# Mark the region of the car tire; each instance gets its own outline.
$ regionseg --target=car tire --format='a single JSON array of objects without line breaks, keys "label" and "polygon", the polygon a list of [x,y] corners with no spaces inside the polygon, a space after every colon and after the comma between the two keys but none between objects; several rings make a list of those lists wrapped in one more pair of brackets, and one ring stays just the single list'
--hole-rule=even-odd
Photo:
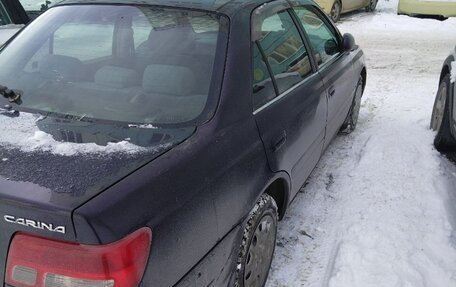
[{"label": "car tire", "polygon": [[329,15],[333,22],[336,23],[338,20],[339,22],[341,12],[342,10],[342,5],[340,0],[335,0],[335,2],[334,2]]},{"label": "car tire", "polygon": [[360,76],[354,94],[352,103],[348,114],[346,119],[341,127],[340,132],[344,134],[348,134],[355,130],[358,121],[360,108],[361,104],[361,99],[363,94],[364,84],[364,80],[362,76]]},{"label": "car tire", "polygon": [[374,12],[376,8],[378,1],[379,0],[369,0],[369,2],[368,4],[365,8],[366,11],[369,12]]},{"label": "car tire", "polygon": [[236,266],[236,278],[235,287],[263,287],[266,283],[273,256],[276,242],[278,215],[276,203],[272,197],[264,193],[259,199],[250,213],[243,232],[243,236]]},{"label": "car tire", "polygon": [[448,74],[444,76],[439,85],[439,87],[434,104],[432,113],[431,122],[430,126],[432,130],[437,131],[436,136],[434,140],[434,145],[438,151],[443,152],[455,149],[456,145],[456,141],[452,135],[451,130],[450,103],[451,103],[450,92],[451,88],[450,75]]}]

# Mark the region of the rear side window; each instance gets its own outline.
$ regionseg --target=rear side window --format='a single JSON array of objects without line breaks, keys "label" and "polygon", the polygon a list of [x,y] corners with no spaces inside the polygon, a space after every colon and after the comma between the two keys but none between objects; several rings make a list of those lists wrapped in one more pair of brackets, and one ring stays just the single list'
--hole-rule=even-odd
[{"label": "rear side window", "polygon": [[323,20],[320,14],[312,7],[296,7],[294,10],[309,38],[310,44],[318,64],[322,65],[328,62],[340,52],[340,47],[337,35],[333,28]]},{"label": "rear side window", "polygon": [[[255,35],[253,41],[253,79],[254,109],[258,108],[265,104],[279,94],[284,92],[300,82],[310,74],[312,73],[312,69],[308,54],[301,37],[288,11],[285,10],[261,19],[261,23],[253,23],[259,30]],[[271,78],[271,73],[273,76],[273,81]]]},{"label": "rear side window", "polygon": [[1,2],[0,3],[0,26],[3,25],[10,24],[11,22],[6,12],[6,10]]}]

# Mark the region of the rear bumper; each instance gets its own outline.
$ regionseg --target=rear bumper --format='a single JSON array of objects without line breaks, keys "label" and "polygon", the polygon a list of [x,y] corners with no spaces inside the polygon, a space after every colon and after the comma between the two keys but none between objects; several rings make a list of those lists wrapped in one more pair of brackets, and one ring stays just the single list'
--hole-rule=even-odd
[{"label": "rear bumper", "polygon": [[434,15],[446,17],[451,17],[456,16],[456,0],[439,1],[431,0],[400,0],[398,6],[398,14],[417,15]]}]

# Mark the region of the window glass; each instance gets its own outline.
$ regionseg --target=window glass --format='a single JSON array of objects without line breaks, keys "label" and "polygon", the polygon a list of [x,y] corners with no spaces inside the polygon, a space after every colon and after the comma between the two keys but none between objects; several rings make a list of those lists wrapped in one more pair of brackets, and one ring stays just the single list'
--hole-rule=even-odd
[{"label": "window glass", "polygon": [[51,6],[55,0],[51,1],[47,0],[22,0],[18,1],[20,2],[26,12],[35,11],[40,12],[45,10]]},{"label": "window glass", "polygon": [[[54,55],[72,56],[84,62],[89,60],[111,56],[112,52],[114,25],[112,23],[101,21],[97,23],[85,22],[81,22],[79,19],[73,22],[63,24],[54,34]],[[92,45],[87,45],[87,43],[95,43]]]},{"label": "window glass", "polygon": [[[312,72],[311,64],[306,50],[300,35],[290,15],[287,11],[283,11],[263,19],[261,25],[257,25],[261,31],[257,31],[259,36],[255,42],[254,57],[253,64],[254,62],[254,103],[263,103],[269,101],[272,93],[271,88],[269,71],[264,60],[266,58],[274,78],[279,93],[282,93],[298,83]],[[255,95],[261,92],[262,99],[257,99],[261,96]]]},{"label": "window glass", "polygon": [[[224,59],[227,23],[226,19],[210,13],[179,9],[168,9],[151,6],[117,5],[69,5],[52,8],[41,16],[42,21],[34,21],[21,32],[21,36],[4,48],[0,54],[0,84],[23,91],[23,103],[21,107],[79,117],[132,123],[159,124],[179,124],[206,118],[213,112],[211,105],[217,101],[217,91],[211,93],[210,89],[218,89],[218,76],[224,66],[213,64]],[[177,22],[169,21],[175,18]]]},{"label": "window glass", "polygon": [[339,43],[338,39],[335,33],[331,27],[321,19],[321,16],[311,7],[296,7],[294,9],[307,34],[309,38],[312,49],[319,66],[331,60],[334,56],[340,52]]},{"label": "window glass", "polygon": [[58,3],[61,0],[19,0],[25,11],[31,20],[35,19],[38,16],[52,6]]},{"label": "window glass", "polygon": [[254,44],[253,57],[254,68],[253,75],[253,99],[254,109],[257,109],[264,105],[277,96],[275,91],[274,86],[266,65],[260,52],[259,47],[257,43]]},{"label": "window glass", "polygon": [[3,25],[10,24],[9,18],[7,14],[6,15],[6,11],[2,3],[0,1],[0,26]]}]

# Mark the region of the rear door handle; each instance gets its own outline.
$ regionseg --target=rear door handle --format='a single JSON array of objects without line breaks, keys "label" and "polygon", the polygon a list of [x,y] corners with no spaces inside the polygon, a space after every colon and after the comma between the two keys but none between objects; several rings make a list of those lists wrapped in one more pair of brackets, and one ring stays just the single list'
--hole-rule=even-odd
[{"label": "rear door handle", "polygon": [[285,129],[284,131],[282,131],[281,135],[276,138],[273,142],[273,144],[272,148],[273,152],[275,152],[277,151],[285,144],[287,136]]},{"label": "rear door handle", "polygon": [[335,93],[335,87],[333,86],[331,86],[328,91],[330,97],[332,97]]}]

